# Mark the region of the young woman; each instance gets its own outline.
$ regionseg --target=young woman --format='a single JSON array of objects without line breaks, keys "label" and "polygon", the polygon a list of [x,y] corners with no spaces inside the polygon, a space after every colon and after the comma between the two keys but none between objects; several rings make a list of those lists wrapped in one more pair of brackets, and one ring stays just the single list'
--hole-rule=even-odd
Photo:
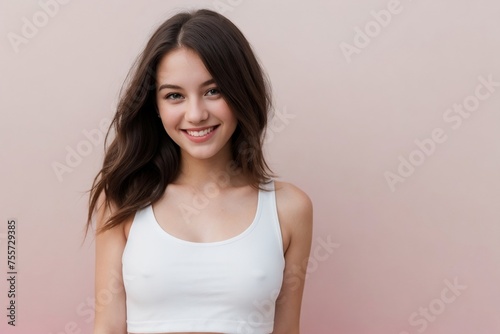
[{"label": "young woman", "polygon": [[95,280],[96,302],[94,334],[151,333],[251,333],[298,334],[301,304],[312,235],[312,204],[307,195],[292,184],[275,181],[263,157],[262,144],[271,102],[267,82],[247,40],[228,19],[208,9],[176,14],[160,26],[152,36],[137,62],[126,90],[120,101],[112,125],[116,136],[106,151],[103,166],[93,183],[90,193],[88,228],[96,221],[96,269]]}]

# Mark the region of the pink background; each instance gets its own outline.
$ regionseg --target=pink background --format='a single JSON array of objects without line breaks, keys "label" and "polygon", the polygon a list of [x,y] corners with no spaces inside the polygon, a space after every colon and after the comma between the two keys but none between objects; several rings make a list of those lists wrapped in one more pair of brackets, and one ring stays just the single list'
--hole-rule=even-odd
[{"label": "pink background", "polygon": [[[481,87],[480,77],[500,83],[500,2],[491,0],[461,1],[454,0],[348,1],[276,1],[252,0],[188,1],[67,1],[52,10],[44,23],[41,5],[47,1],[1,1],[0,6],[0,109],[1,208],[0,243],[0,333],[90,333],[92,324],[94,246],[91,239],[80,246],[85,219],[88,188],[102,161],[102,145],[98,131],[101,122],[111,119],[119,88],[130,66],[156,25],[182,7],[219,7],[248,37],[272,80],[277,110],[281,116],[275,118],[266,149],[272,167],[283,179],[295,183],[309,194],[315,205],[314,237],[302,310],[302,333],[382,334],[488,334],[500,332],[500,93],[500,86]],[[17,267],[18,273],[17,327],[7,326],[6,223],[10,217],[18,220]],[[21,36],[25,18],[33,23],[33,16],[41,21],[37,32],[15,50],[8,37],[10,32]],[[52,165],[64,163],[70,150],[83,152],[68,172],[57,177]],[[391,187],[385,176],[387,171],[398,175],[398,166],[404,175]],[[451,108],[464,103],[472,111],[462,117]],[[348,57],[341,51],[347,44],[359,47]],[[441,129],[441,138],[431,139],[435,128]],[[447,287],[455,281],[460,287],[452,291]],[[427,143],[422,150],[414,141]],[[95,144],[86,138],[92,132]],[[366,28],[369,35],[359,37]]]}]

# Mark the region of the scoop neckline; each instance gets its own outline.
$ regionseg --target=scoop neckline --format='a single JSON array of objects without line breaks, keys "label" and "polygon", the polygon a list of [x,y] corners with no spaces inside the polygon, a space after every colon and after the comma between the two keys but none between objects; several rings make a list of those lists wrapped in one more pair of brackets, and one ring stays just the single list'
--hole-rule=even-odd
[{"label": "scoop neckline", "polygon": [[262,203],[262,191],[263,190],[259,189],[258,194],[257,206],[255,214],[253,219],[251,223],[244,231],[239,234],[228,239],[218,241],[208,242],[196,242],[182,239],[171,234],[165,230],[161,227],[157,220],[154,212],[152,203],[146,208],[151,216],[154,227],[159,230],[159,234],[171,240],[173,240],[179,243],[187,245],[200,247],[215,246],[221,245],[233,242],[238,240],[244,237],[250,233],[256,226],[260,216],[261,209]]}]

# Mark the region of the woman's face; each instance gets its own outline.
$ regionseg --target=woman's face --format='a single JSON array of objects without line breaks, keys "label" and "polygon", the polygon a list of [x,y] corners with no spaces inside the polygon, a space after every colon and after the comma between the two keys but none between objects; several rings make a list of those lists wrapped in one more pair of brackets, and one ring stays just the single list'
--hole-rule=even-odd
[{"label": "woman's face", "polygon": [[219,153],[226,157],[230,152],[230,144],[229,140],[236,129],[237,121],[232,111],[222,96],[216,84],[200,58],[195,52],[185,48],[179,48],[165,55],[159,63],[157,71],[157,81],[156,100],[162,123],[167,133],[180,148],[183,156],[187,154],[196,159],[206,159],[216,157]]}]

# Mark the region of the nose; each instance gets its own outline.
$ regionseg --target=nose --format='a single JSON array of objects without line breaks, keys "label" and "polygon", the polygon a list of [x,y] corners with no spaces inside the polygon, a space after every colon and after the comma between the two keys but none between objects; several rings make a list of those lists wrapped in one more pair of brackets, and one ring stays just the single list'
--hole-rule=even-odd
[{"label": "nose", "polygon": [[205,105],[200,99],[194,99],[190,101],[186,104],[185,116],[184,114],[184,116],[186,121],[187,121],[194,124],[202,123],[204,121],[208,119],[208,115],[209,115]]}]

